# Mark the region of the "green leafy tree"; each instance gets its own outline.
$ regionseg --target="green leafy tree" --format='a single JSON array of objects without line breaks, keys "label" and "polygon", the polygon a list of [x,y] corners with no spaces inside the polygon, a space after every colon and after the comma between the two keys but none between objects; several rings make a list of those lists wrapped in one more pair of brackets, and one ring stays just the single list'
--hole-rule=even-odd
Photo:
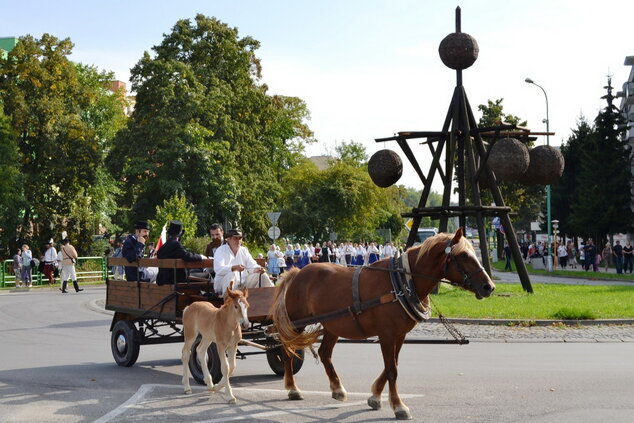
[{"label": "green leafy tree", "polygon": [[156,240],[161,236],[161,232],[164,225],[169,226],[170,220],[180,220],[184,226],[185,232],[181,239],[186,240],[194,237],[197,232],[198,218],[195,212],[193,204],[189,203],[184,195],[179,193],[164,201],[162,205],[156,207],[156,216],[154,220],[149,220],[150,228],[150,240]]},{"label": "green leafy tree", "polygon": [[124,119],[121,94],[112,94],[103,86],[112,79],[112,74],[98,71],[94,68],[73,63],[69,59],[73,45],[69,39],[60,40],[45,33],[40,40],[28,35],[21,38],[6,60],[0,60],[0,95],[7,115],[11,116],[11,127],[17,138],[20,154],[18,161],[24,189],[24,202],[20,211],[21,221],[18,238],[29,241],[36,249],[51,237],[57,238],[65,229],[80,252],[91,243],[91,235],[97,231],[98,219],[107,217],[105,209],[114,205],[104,197],[115,188],[112,181],[103,169],[103,152],[112,136]]},{"label": "green leafy tree", "polygon": [[179,191],[192,203],[203,228],[218,220],[241,225],[252,239],[264,239],[267,227],[266,212],[274,208],[281,193],[279,181],[283,175],[297,160],[304,141],[312,141],[312,134],[304,122],[309,116],[305,103],[298,98],[267,95],[267,86],[261,83],[261,64],[255,53],[260,43],[251,37],[239,37],[237,30],[214,18],[197,15],[194,22],[180,19],[159,45],[152,47],[156,55],[145,54],[132,70],[132,88],[137,92],[136,105],[127,129],[118,136],[108,158],[109,168],[123,184],[125,194],[120,199],[127,212],[119,216],[120,222],[152,217],[156,206]]},{"label": "green leafy tree", "polygon": [[599,113],[594,122],[594,130],[587,138],[581,154],[578,191],[572,202],[570,222],[575,233],[579,235],[594,236],[597,240],[619,232],[627,232],[633,228],[634,214],[631,209],[631,197],[630,193],[632,178],[631,169],[632,161],[631,150],[624,136],[627,128],[626,120],[613,103],[614,97],[612,93],[611,78],[606,87],[607,93],[603,98],[607,100],[607,106]]},{"label": "green leafy tree", "polygon": [[[21,156],[18,146],[16,137],[11,127],[10,119],[4,113],[0,103],[0,194],[0,229],[0,245],[9,247],[10,242],[14,241],[16,233],[16,229],[20,222],[20,210],[24,208],[22,178],[19,165]],[[10,247],[16,247],[12,243]]]},{"label": "green leafy tree", "polygon": [[572,223],[571,219],[573,214],[573,208],[570,206],[577,201],[577,197],[583,192],[582,187],[579,182],[579,176],[581,172],[581,161],[585,147],[594,131],[584,116],[580,116],[577,122],[576,128],[572,129],[572,133],[568,139],[561,147],[561,152],[565,161],[565,166],[561,179],[551,186],[551,215],[559,221],[560,233],[569,235],[582,234],[586,232],[583,228],[575,227]]}]

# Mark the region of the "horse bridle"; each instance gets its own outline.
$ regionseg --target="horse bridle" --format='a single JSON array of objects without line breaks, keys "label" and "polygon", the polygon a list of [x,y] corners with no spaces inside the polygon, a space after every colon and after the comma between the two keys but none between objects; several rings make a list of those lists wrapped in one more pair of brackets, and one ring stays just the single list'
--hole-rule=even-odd
[{"label": "horse bridle", "polygon": [[452,240],[450,239],[447,244],[445,251],[446,256],[445,259],[445,264],[442,279],[446,279],[446,275],[448,271],[450,263],[454,261],[456,268],[463,278],[463,283],[458,283],[452,282],[448,280],[441,280],[441,282],[444,282],[454,286],[458,286],[462,287],[466,289],[475,289],[472,282],[471,278],[476,275],[484,271],[484,268],[481,264],[476,271],[470,273],[465,270],[460,261],[460,256],[458,256],[453,253],[453,248],[457,244],[451,245]]}]

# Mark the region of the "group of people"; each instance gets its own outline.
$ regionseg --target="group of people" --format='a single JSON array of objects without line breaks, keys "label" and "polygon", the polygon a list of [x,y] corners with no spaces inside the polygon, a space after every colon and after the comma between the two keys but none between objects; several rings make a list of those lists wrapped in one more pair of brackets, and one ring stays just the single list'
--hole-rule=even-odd
[{"label": "group of people", "polygon": [[[200,269],[199,273],[213,279],[215,293],[222,297],[233,281],[235,287],[273,287],[273,283],[264,269],[255,261],[246,247],[242,245],[243,234],[239,228],[228,229],[226,237],[220,224],[211,225],[210,233],[212,240],[208,245],[204,255],[199,254],[188,251],[182,246],[180,240],[184,232],[184,224],[177,220],[172,220],[166,232],[167,240],[158,250],[155,255],[157,259],[181,259],[187,262],[201,262],[208,258],[214,258],[213,267]],[[164,285],[184,282],[187,277],[185,269],[174,269],[137,266],[124,266],[125,280],[154,283]],[[145,257],[145,250],[150,228],[146,221],[138,221],[134,227],[134,232],[126,237],[120,249],[120,255],[130,263]]]},{"label": "group of people", "polygon": [[[575,269],[579,264],[586,271],[591,269],[597,273],[601,265],[604,265],[606,273],[613,260],[617,274],[628,273],[632,273],[634,266],[634,248],[629,240],[627,240],[624,247],[618,239],[613,247],[608,241],[600,251],[599,251],[592,238],[588,238],[587,241],[581,243],[578,250],[573,242],[569,240],[565,243],[558,244],[556,252],[559,266],[563,269],[569,267]],[[536,243],[522,243],[520,247],[522,251],[524,259],[536,258],[543,257],[548,255],[548,250],[546,244],[540,241]]]},{"label": "group of people", "polygon": [[324,242],[326,243],[304,244],[287,245],[283,252],[277,244],[271,245],[267,254],[267,270],[271,275],[276,276],[294,267],[302,268],[311,263],[318,262],[329,262],[347,266],[358,266],[371,264],[382,258],[391,257],[399,253],[390,241],[381,245],[375,242],[357,243],[348,242],[337,244],[331,241]]},{"label": "group of people", "polygon": [[16,287],[32,287],[32,271],[40,265],[43,274],[48,281],[49,286],[54,286],[56,275],[59,275],[61,281],[60,292],[67,293],[68,282],[72,282],[76,292],[84,291],[78,285],[75,266],[78,256],[76,249],[70,243],[70,239],[66,238],[61,241],[60,250],[56,251],[54,239],[50,239],[47,243],[44,255],[37,262],[34,258],[29,246],[25,243],[19,250],[18,248],[13,258],[13,268],[16,279]]}]

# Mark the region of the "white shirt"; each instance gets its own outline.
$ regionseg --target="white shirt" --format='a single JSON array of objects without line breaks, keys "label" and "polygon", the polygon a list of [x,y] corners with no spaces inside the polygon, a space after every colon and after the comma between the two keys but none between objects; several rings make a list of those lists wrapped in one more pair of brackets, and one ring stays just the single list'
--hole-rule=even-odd
[{"label": "white shirt", "polygon": [[253,273],[257,269],[261,268],[253,258],[246,247],[243,246],[239,247],[237,254],[234,255],[228,243],[221,246],[219,246],[214,255],[214,271],[216,275],[214,279],[215,282],[220,281],[227,273],[231,272],[231,267],[235,265],[243,265],[246,269],[242,272],[235,271],[236,283],[239,280],[240,285],[246,283],[246,277],[249,273]]},{"label": "white shirt", "polygon": [[390,245],[386,245],[383,250],[384,256],[387,257],[393,257],[394,253],[394,248]]},{"label": "white shirt", "polygon": [[564,245],[560,245],[558,248],[558,256],[561,257],[567,257],[567,249]]},{"label": "white shirt", "polygon": [[50,247],[52,248],[47,249],[44,256],[44,262],[51,264],[57,261],[57,255],[58,255],[56,250],[54,247]]}]

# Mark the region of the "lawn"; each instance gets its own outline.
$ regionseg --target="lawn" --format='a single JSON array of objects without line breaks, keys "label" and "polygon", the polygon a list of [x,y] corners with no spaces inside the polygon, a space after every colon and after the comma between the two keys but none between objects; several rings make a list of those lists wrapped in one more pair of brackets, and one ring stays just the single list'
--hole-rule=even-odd
[{"label": "lawn", "polygon": [[597,286],[577,285],[533,284],[534,294],[525,294],[520,284],[506,284],[498,283],[495,292],[489,299],[477,300],[472,293],[443,284],[438,295],[432,295],[432,301],[435,306],[434,317],[437,317],[438,310],[447,318],[477,318],[534,320],[547,319],[601,319],[634,318],[634,286]]},{"label": "lawn", "polygon": [[[634,282],[634,274],[619,274],[602,272],[565,270],[557,270],[550,272],[541,269],[537,270],[533,269],[531,265],[527,263],[526,267],[528,272],[531,274],[549,276],[556,276],[581,277],[585,279],[604,279],[627,280]],[[499,271],[504,271],[505,261],[501,259],[500,261],[491,263],[492,268]],[[514,262],[512,262],[513,271],[516,272],[516,267]],[[577,268],[580,268],[579,264]]]}]

